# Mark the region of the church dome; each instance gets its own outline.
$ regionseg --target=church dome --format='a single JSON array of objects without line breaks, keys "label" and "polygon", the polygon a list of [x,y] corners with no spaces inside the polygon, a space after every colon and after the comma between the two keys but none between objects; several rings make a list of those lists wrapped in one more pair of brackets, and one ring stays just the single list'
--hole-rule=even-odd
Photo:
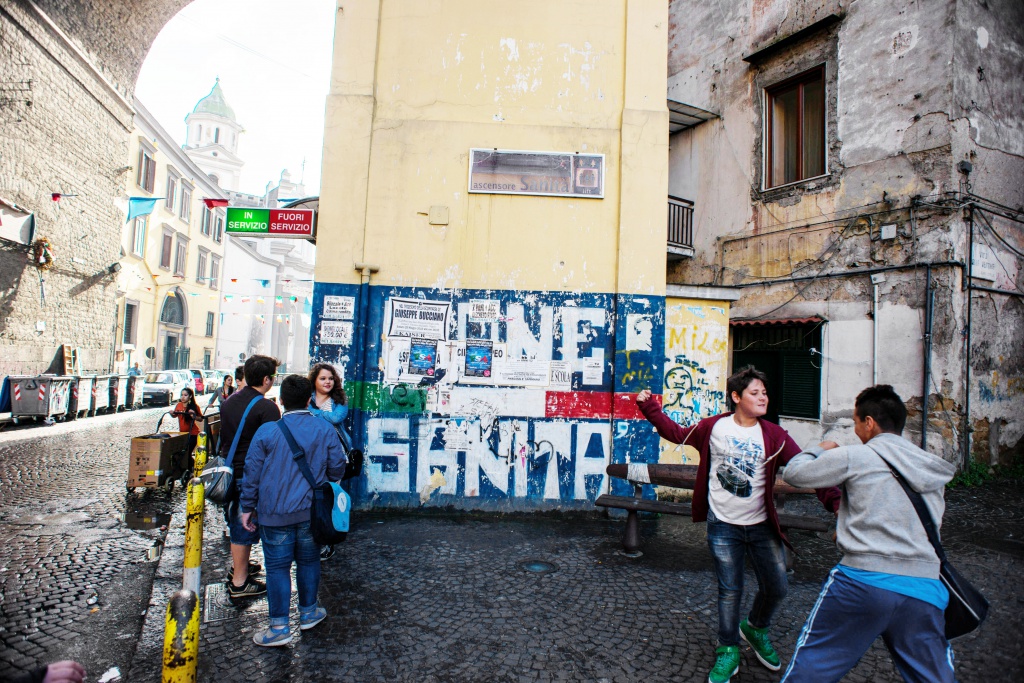
[{"label": "church dome", "polygon": [[220,87],[218,78],[210,93],[199,101],[192,112],[194,114],[211,114],[220,116],[235,121],[235,115],[233,110],[225,101],[223,92]]}]

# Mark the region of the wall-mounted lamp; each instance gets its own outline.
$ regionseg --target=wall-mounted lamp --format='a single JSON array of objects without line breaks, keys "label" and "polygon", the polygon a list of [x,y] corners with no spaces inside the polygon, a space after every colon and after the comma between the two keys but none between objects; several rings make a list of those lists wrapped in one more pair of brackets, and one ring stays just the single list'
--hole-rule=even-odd
[{"label": "wall-mounted lamp", "polygon": [[107,273],[114,274],[118,272],[122,269],[122,265],[118,262],[116,262],[107,267]]}]

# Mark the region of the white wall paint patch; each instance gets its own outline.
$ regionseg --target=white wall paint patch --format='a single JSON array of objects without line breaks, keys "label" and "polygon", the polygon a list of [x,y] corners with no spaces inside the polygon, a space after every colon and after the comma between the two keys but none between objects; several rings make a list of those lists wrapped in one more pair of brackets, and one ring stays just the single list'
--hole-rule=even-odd
[{"label": "white wall paint patch", "polygon": [[912,26],[903,27],[893,34],[891,40],[891,54],[894,59],[904,55],[915,47],[918,40],[919,29],[917,25],[910,25]]},{"label": "white wall paint patch", "polygon": [[989,43],[989,32],[983,27],[978,27],[976,32],[977,34],[977,42],[980,48],[986,49]]}]

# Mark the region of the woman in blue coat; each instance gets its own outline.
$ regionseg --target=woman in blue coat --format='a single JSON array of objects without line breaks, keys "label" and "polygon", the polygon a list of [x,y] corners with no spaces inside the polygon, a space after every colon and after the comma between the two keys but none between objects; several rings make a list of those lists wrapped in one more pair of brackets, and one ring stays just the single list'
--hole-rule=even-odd
[{"label": "woman in blue coat", "polygon": [[[313,386],[313,392],[309,406],[310,412],[330,423],[336,430],[348,459],[343,480],[358,476],[361,472],[363,458],[361,451],[352,449],[352,439],[343,423],[348,414],[347,397],[338,373],[332,365],[325,363],[318,363],[311,368],[308,378]],[[321,561],[329,559],[334,555],[334,546],[324,546],[321,550]]]}]

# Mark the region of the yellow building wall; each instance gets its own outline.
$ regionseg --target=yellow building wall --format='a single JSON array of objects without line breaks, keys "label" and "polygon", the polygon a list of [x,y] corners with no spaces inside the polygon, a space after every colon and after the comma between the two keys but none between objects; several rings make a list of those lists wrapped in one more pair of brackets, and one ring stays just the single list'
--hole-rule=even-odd
[{"label": "yellow building wall", "polygon": [[[662,2],[522,2],[506,6],[468,1],[385,2],[346,4],[338,19],[332,91],[328,99],[318,240],[332,245],[329,257],[317,259],[317,282],[356,283],[355,262],[381,266],[373,284],[664,294],[668,114],[665,105],[666,4]],[[605,199],[558,198],[468,194],[469,149],[473,147],[605,154]],[[448,225],[429,225],[427,214],[432,206],[448,207]]]}]

